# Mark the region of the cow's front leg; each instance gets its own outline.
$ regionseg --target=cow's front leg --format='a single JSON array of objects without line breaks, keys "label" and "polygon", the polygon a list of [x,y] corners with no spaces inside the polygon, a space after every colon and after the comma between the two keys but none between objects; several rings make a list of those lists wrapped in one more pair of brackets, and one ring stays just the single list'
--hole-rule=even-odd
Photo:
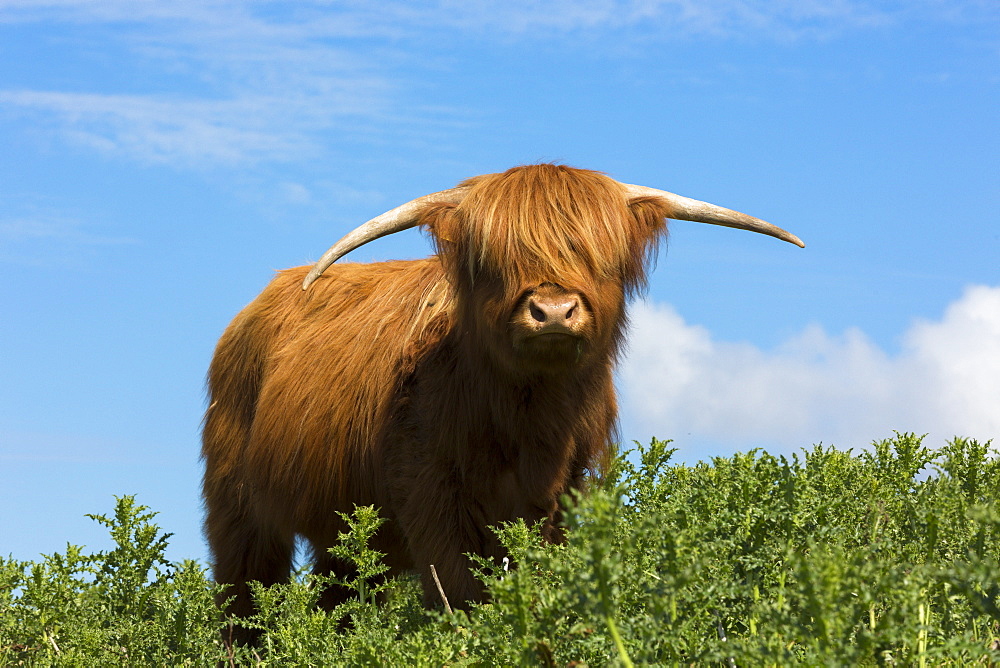
[{"label": "cow's front leg", "polygon": [[472,564],[466,554],[472,553],[489,556],[498,549],[497,541],[483,521],[478,504],[462,494],[459,490],[445,486],[432,487],[424,486],[418,492],[408,496],[406,505],[397,512],[398,521],[414,565],[420,572],[423,587],[425,604],[429,606],[442,605],[441,597],[430,571],[430,565],[434,566],[442,588],[452,608],[464,608],[468,602],[478,602],[484,600],[484,585],[470,570]]}]

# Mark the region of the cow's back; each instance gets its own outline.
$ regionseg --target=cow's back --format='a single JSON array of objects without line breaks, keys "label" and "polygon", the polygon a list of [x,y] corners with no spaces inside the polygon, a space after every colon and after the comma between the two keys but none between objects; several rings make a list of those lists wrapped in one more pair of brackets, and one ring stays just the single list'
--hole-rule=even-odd
[{"label": "cow's back", "polygon": [[335,510],[350,510],[354,504],[385,504],[378,494],[381,489],[377,441],[403,377],[418,362],[425,348],[440,338],[442,323],[449,320],[450,298],[436,257],[424,260],[338,265],[306,292],[300,286],[308,266],[284,270],[233,320],[218,344],[209,373],[209,408],[206,414],[203,447],[206,462],[205,493],[240,490],[247,510],[260,518],[306,534],[325,533]]}]

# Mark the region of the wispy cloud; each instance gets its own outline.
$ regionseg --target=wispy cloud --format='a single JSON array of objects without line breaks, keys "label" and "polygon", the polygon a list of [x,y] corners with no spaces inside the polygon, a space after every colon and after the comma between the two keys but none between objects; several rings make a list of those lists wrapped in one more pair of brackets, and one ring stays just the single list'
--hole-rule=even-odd
[{"label": "wispy cloud", "polygon": [[[463,116],[463,111],[423,105],[411,82],[414,69],[432,66],[407,53],[406,44],[430,43],[436,36],[462,34],[484,39],[545,41],[590,34],[594,44],[626,43],[635,38],[676,39],[694,36],[783,38],[862,27],[900,20],[912,12],[894,4],[844,0],[780,0],[773,2],[734,0],[517,0],[501,3],[484,0],[439,0],[432,2],[329,3],[324,1],[243,3],[227,0],[178,0],[168,3],[127,0],[0,0],[0,25],[39,23],[106,27],[87,48],[129,55],[108,60],[137,68],[130,81],[145,82],[146,90],[0,89],[0,106],[81,146],[146,162],[194,166],[313,159],[331,142],[327,133],[360,141],[392,141],[386,138],[414,127],[424,133]],[[935,10],[965,17],[983,3],[959,2],[965,12],[928,0],[918,4],[928,14]],[[86,32],[75,35],[73,44],[86,43]],[[75,48],[62,40],[59,48]]]},{"label": "wispy cloud", "polygon": [[[309,156],[315,149],[306,131],[321,122],[296,113],[295,101],[264,96],[243,96],[229,100],[177,99],[161,96],[25,91],[0,91],[0,105],[16,106],[25,112],[41,114],[40,122],[49,124],[73,142],[110,154],[125,154],[145,162],[193,165],[279,160]],[[297,117],[297,123],[282,124],[282,118]]]},{"label": "wispy cloud", "polygon": [[36,207],[26,207],[27,211],[20,214],[0,218],[0,261],[29,266],[49,266],[55,263],[66,265],[78,261],[84,248],[92,253],[101,247],[112,247],[139,243],[133,238],[103,234],[94,230],[80,220]]},{"label": "wispy cloud", "polygon": [[0,220],[0,240],[7,242],[13,242],[35,240],[43,240],[69,244],[102,245],[114,245],[136,243],[132,238],[104,236],[95,234],[85,231],[77,221],[53,218],[44,219],[30,218],[15,218],[8,220]]},{"label": "wispy cloud", "polygon": [[707,33],[745,34],[749,32],[810,33],[817,29],[840,30],[911,21],[938,21],[971,22],[1000,19],[1000,8],[988,0],[915,0],[907,3],[882,0],[553,0],[542,3],[532,0],[509,0],[501,4],[490,0],[391,0],[375,3],[357,1],[333,4],[326,0],[268,0],[251,4],[230,0],[177,0],[171,3],[139,2],[132,0],[0,0],[0,23],[51,20],[86,22],[117,22],[133,25],[159,23],[182,27],[189,35],[195,26],[202,35],[214,35],[226,41],[242,35],[258,41],[264,47],[290,38],[409,37],[457,30],[550,37],[553,32],[597,31],[604,33],[633,26],[662,36]]},{"label": "wispy cloud", "polygon": [[938,442],[956,435],[1000,440],[1000,287],[974,286],[948,307],[940,320],[915,322],[905,334],[901,353],[892,355],[879,348],[859,329],[832,336],[815,325],[768,352],[749,344],[716,341],[706,329],[686,323],[669,305],[639,304],[633,313],[634,328],[630,354],[619,375],[629,424],[642,433],[625,435],[631,438],[655,436],[717,443],[730,448],[764,447],[794,449],[821,442],[856,448],[898,430],[930,434]]},{"label": "wispy cloud", "polygon": [[[318,23],[286,10],[280,20],[267,16],[267,7],[225,2],[190,3],[78,2],[73,1],[26,3],[0,0],[0,22],[82,23],[114,26],[93,38],[101,49],[132,70],[130,91],[107,90],[108,84],[90,91],[8,89],[0,91],[0,106],[77,144],[146,162],[197,166],[226,165],[315,158],[324,146],[318,135],[331,130],[353,138],[374,134],[380,126],[405,125],[421,113],[413,105],[405,108],[384,66],[371,54],[331,45],[332,37],[355,30],[350,17],[341,24],[336,15]],[[86,43],[86,32],[77,35],[75,43]],[[109,82],[121,79],[108,73]],[[61,48],[74,48],[62,41]]]},{"label": "wispy cloud", "polygon": [[675,39],[707,35],[731,37],[743,36],[784,38],[883,23],[890,18],[887,13],[850,0],[836,0],[751,2],[730,0],[558,0],[541,4],[530,0],[515,0],[499,6],[487,0],[474,0],[460,3],[448,3],[453,11],[449,22],[465,29],[481,29],[485,27],[517,35],[548,33],[610,32],[634,28],[639,35]]}]

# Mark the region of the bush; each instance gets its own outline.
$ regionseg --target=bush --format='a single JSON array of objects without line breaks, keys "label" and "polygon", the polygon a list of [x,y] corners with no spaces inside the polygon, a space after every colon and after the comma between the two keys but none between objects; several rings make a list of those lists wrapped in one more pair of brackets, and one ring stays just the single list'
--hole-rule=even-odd
[{"label": "bush", "polygon": [[[113,517],[91,516],[109,528],[116,548],[87,556],[77,546],[35,562],[0,561],[0,665],[213,665],[220,661],[277,665],[559,665],[988,665],[1000,661],[1000,464],[987,444],[959,438],[935,452],[911,434],[899,434],[857,455],[820,446],[788,459],[754,451],[691,466],[670,464],[669,443],[657,441],[624,458],[584,496],[567,500],[565,543],[544,545],[537,528],[517,522],[496,529],[517,567],[475,560],[493,599],[465,613],[423,609],[418,584],[409,576],[374,584],[364,576],[343,582],[359,596],[328,615],[314,606],[325,580],[299,571],[288,584],[257,590],[260,613],[253,622],[265,630],[260,649],[227,651],[218,638],[224,625],[212,604],[215,588],[202,565],[191,561],[170,564],[163,556],[168,538],[151,521],[154,515],[130,497],[118,498]],[[381,522],[373,508],[358,508],[336,550],[366,577],[382,573],[381,555],[366,546]]]},{"label": "bush", "polygon": [[202,565],[189,559],[172,565],[163,557],[169,536],[160,533],[159,528],[149,522],[155,515],[129,497],[117,498],[114,517],[88,516],[109,528],[116,548],[86,556],[78,546],[68,545],[65,553],[50,555],[35,563],[0,559],[0,665],[171,665],[175,663],[209,664],[222,657],[217,642],[220,624],[213,600],[215,588]]}]

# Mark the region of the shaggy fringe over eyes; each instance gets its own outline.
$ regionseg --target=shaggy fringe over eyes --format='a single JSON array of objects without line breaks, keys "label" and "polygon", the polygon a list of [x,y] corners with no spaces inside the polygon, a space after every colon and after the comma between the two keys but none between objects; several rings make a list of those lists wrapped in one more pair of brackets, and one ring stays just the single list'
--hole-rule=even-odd
[{"label": "shaggy fringe over eyes", "polygon": [[432,229],[442,258],[458,252],[465,256],[459,259],[474,276],[481,272],[497,275],[506,285],[521,285],[543,275],[547,280],[564,279],[570,286],[589,279],[623,281],[627,294],[645,288],[645,269],[655,258],[670,205],[655,196],[629,202],[620,183],[598,172],[568,168],[560,165],[540,164],[472,178],[461,184],[471,189],[458,207],[431,207],[425,218]]}]

